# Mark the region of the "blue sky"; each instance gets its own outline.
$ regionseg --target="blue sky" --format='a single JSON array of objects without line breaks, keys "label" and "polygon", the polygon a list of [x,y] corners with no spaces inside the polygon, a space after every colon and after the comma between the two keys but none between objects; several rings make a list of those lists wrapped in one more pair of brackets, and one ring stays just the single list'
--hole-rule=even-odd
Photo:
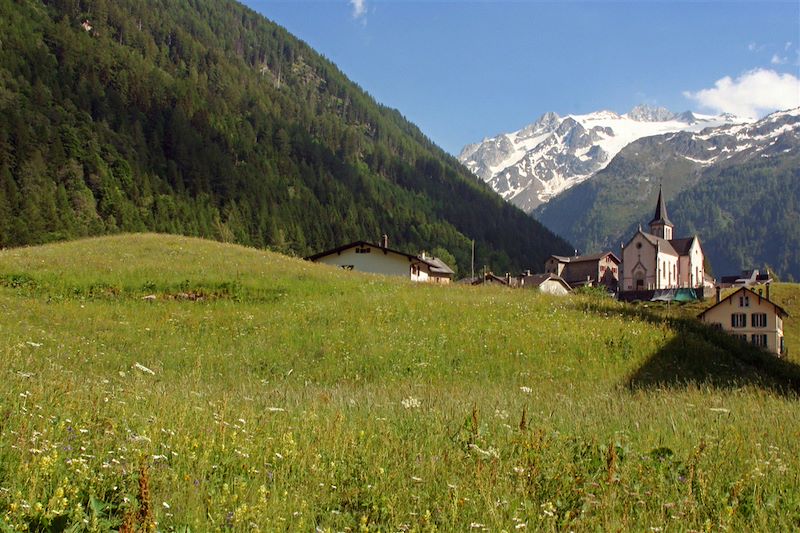
[{"label": "blue sky", "polygon": [[246,4],[284,27],[338,65],[342,71],[381,103],[398,109],[441,147],[456,155],[466,143],[524,126],[550,110],[563,115],[609,109],[623,114],[639,102],[664,106],[674,111],[727,112],[755,116],[780,108],[800,106],[800,2],[653,2],[584,2],[412,0],[245,0]]}]

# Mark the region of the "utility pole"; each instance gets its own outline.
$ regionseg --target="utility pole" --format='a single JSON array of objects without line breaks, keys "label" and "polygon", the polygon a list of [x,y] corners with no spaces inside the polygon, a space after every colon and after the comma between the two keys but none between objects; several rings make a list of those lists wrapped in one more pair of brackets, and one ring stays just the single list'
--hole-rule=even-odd
[{"label": "utility pole", "polygon": [[475,248],[475,241],[473,238],[472,242],[472,246],[471,265],[471,279],[475,280],[474,279],[474,268]]}]

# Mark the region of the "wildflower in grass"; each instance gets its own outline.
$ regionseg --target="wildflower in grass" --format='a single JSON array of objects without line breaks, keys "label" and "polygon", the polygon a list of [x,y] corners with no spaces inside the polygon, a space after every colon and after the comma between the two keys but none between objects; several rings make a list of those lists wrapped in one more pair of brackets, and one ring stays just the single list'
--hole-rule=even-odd
[{"label": "wildflower in grass", "polygon": [[551,517],[555,516],[556,510],[556,509],[553,503],[548,501],[542,504],[541,505],[542,512],[544,516]]},{"label": "wildflower in grass", "polygon": [[415,409],[420,407],[421,403],[419,399],[413,397],[409,397],[402,400],[401,403],[405,409]]},{"label": "wildflower in grass", "polygon": [[521,386],[519,390],[525,394],[529,394],[533,391],[532,390],[530,387],[526,386]]}]

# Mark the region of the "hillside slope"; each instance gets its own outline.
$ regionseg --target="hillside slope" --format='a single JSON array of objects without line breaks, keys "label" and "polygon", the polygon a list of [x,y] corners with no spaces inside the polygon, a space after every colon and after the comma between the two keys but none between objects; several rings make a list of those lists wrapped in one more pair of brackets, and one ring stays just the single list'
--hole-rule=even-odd
[{"label": "hillside slope", "polygon": [[[0,251],[0,474],[0,530],[59,531],[79,528],[176,531],[329,530],[589,530],[707,529],[787,531],[797,525],[800,459],[798,398],[800,366],[761,353],[679,317],[675,307],[634,307],[585,296],[558,297],[497,287],[423,286],[409,281],[343,271],[263,251],[185,237],[146,234],[114,236]],[[800,286],[780,284],[774,292],[790,312],[786,339],[796,360],[795,316],[800,315]]]},{"label": "hillside slope", "polygon": [[465,272],[470,260],[470,241],[475,238],[477,260],[501,271],[539,265],[549,253],[569,251],[567,244],[500,199],[398,113],[381,106],[329,62],[281,28],[232,0],[161,0],[154,2],[91,0],[22,0],[0,4],[0,114],[0,211],[11,215],[0,217],[0,246],[11,246],[108,233],[151,230],[203,236],[303,255],[355,239],[377,240],[387,233],[394,246],[415,252],[440,246],[450,251]]}]

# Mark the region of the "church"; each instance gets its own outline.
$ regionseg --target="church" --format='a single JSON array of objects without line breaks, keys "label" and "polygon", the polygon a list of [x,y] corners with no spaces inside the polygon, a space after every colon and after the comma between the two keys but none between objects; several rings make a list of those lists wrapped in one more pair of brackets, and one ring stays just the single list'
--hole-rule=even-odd
[{"label": "church", "polygon": [[702,288],[704,284],[704,256],[699,239],[696,235],[688,238],[673,238],[674,225],[669,219],[661,188],[660,188],[654,216],[649,225],[649,233],[643,231],[641,227],[622,248],[622,276],[620,282],[620,291],[647,291],[683,288]]}]

